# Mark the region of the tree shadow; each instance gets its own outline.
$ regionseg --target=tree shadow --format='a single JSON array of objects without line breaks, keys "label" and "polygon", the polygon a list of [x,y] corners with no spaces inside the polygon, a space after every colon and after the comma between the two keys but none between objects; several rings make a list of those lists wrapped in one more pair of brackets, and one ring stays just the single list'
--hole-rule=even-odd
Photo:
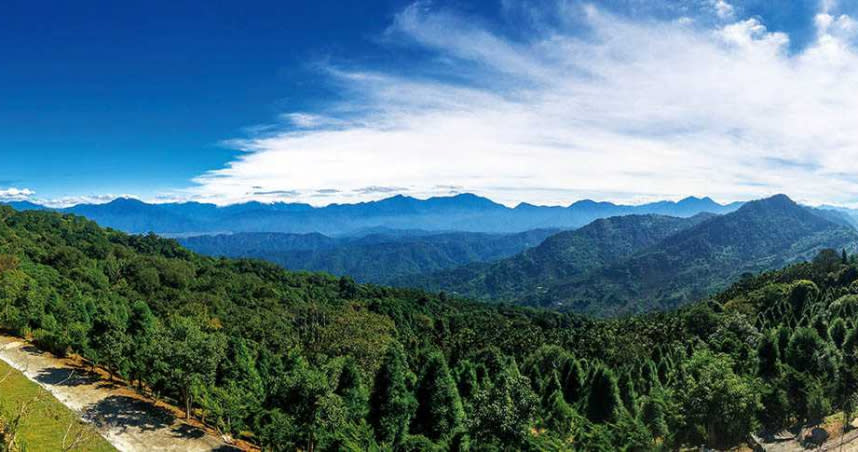
[{"label": "tree shadow", "polygon": [[41,369],[34,379],[40,383],[50,385],[70,386],[91,385],[99,381],[100,378],[77,369],[64,368],[58,367]]},{"label": "tree shadow", "polygon": [[21,348],[22,351],[32,355],[42,355],[46,354],[46,352],[32,345],[29,345],[29,344],[22,347]]},{"label": "tree shadow", "polygon": [[189,439],[197,439],[201,438],[205,436],[205,432],[200,429],[187,424],[181,424],[172,429],[173,434],[178,437]]},{"label": "tree shadow", "polygon": [[808,432],[805,435],[802,442],[805,447],[819,447],[828,440],[829,436],[828,432],[822,428],[818,426],[814,427]]},{"label": "tree shadow", "polygon": [[[199,439],[205,436],[205,432],[198,428],[184,423],[172,429],[174,436],[186,439]],[[242,449],[225,444],[211,450],[218,452],[240,452]]]},{"label": "tree shadow", "polygon": [[99,428],[108,427],[118,427],[124,429],[131,427],[146,431],[161,429],[170,426],[175,421],[175,416],[169,411],[145,401],[131,397],[114,395],[102,400],[86,409],[84,416]]}]

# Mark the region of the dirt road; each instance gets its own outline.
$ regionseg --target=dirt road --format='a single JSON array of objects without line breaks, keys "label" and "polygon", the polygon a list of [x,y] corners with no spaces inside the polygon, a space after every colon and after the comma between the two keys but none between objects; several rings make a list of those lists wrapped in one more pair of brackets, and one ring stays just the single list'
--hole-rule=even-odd
[{"label": "dirt road", "polygon": [[79,367],[71,360],[58,358],[39,350],[18,338],[0,335],[0,358],[54,395],[62,403],[96,426],[97,430],[119,451],[238,451],[220,438],[197,427],[188,424],[179,419],[176,412],[169,407],[141,397],[131,390],[88,373]]},{"label": "dirt road", "polygon": [[811,445],[803,446],[800,441],[793,439],[789,439],[781,441],[769,442],[757,441],[766,452],[798,452],[810,450],[819,451],[836,451],[851,452],[858,451],[858,428],[848,432],[844,435],[829,439],[816,446]]}]

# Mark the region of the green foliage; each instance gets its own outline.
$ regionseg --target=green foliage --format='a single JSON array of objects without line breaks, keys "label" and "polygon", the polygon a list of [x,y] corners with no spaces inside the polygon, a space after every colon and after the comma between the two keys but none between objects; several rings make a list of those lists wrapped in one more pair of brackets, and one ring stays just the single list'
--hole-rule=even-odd
[{"label": "green foliage", "polygon": [[470,422],[470,428],[475,440],[485,443],[493,443],[501,445],[506,448],[524,447],[530,438],[534,419],[539,409],[539,400],[537,396],[530,388],[530,382],[528,378],[520,374],[514,362],[507,364],[496,374],[488,387],[480,390],[475,396],[472,404],[473,410]]},{"label": "green foliage", "polygon": [[407,436],[409,425],[417,403],[410,389],[413,383],[414,377],[407,365],[405,355],[401,347],[397,344],[392,344],[388,350],[381,368],[376,376],[370,403],[370,421],[375,429],[376,437],[381,444],[396,445],[405,440]]},{"label": "green foliage", "polygon": [[770,335],[764,335],[757,349],[758,367],[757,374],[763,378],[770,379],[776,377],[779,373],[780,353],[777,342],[777,338]]},{"label": "green foliage", "polygon": [[669,430],[667,422],[666,407],[666,403],[663,398],[663,394],[655,393],[643,400],[641,412],[641,420],[652,434],[654,438],[663,438],[668,434]]},{"label": "green foliage", "polygon": [[438,352],[431,353],[424,365],[417,387],[416,394],[418,405],[413,430],[424,435],[433,440],[445,439],[462,428],[464,423],[464,413],[455,382],[450,373],[445,358]]},{"label": "green foliage", "polygon": [[623,407],[616,378],[611,370],[605,367],[600,366],[595,371],[591,379],[590,389],[587,400],[587,416],[590,421],[597,423],[615,422],[618,418]]},{"label": "green foliage", "polygon": [[755,430],[756,424],[755,414],[759,409],[759,397],[751,383],[733,372],[734,363],[730,357],[722,354],[716,354],[708,350],[701,350],[693,354],[687,364],[686,376],[677,389],[677,398],[682,411],[682,422],[677,432],[680,437],[691,443],[701,441],[711,445],[723,447],[741,441],[747,433]]},{"label": "green foliage", "polygon": [[240,233],[182,238],[180,242],[192,250],[205,255],[263,259],[292,270],[321,271],[337,275],[347,275],[361,282],[384,283],[402,282],[406,286],[417,275],[451,269],[467,264],[493,261],[511,256],[527,248],[536,246],[556,231],[551,229],[537,229],[519,233],[497,234],[466,232],[428,233],[421,232],[376,233],[363,237],[347,237],[332,238],[321,234],[261,233]]},{"label": "green foliage", "polygon": [[551,236],[537,246],[514,256],[489,264],[474,264],[429,275],[416,281],[412,277],[406,282],[432,289],[443,289],[476,298],[505,301],[516,301],[544,291],[546,286],[553,286],[595,270],[617,263],[637,252],[654,245],[670,235],[699,223],[709,216],[701,215],[691,218],[679,218],[657,215],[628,215],[600,219],[574,231],[565,231]]}]

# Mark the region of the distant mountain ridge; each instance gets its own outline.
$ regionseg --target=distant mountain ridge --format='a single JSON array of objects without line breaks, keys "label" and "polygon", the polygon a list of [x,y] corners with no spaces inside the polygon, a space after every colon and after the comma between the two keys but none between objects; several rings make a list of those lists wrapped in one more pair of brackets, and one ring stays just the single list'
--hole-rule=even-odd
[{"label": "distant mountain ridge", "polygon": [[322,233],[328,235],[352,234],[357,231],[376,228],[497,233],[514,233],[537,229],[568,229],[580,227],[600,218],[634,214],[655,214],[682,217],[688,217],[704,212],[723,214],[737,209],[742,203],[720,204],[707,197],[703,198],[688,197],[677,202],[664,201],[634,206],[584,200],[565,206],[539,206],[523,203],[511,208],[472,194],[460,194],[454,196],[429,198],[424,200],[400,195],[378,201],[349,204],[336,204],[320,207],[297,203],[266,203],[251,202],[220,207],[196,202],[152,204],[129,198],[120,198],[105,204],[84,204],[62,209],[51,209],[27,202],[8,203],[17,210],[53,210],[85,216],[104,226],[132,233],[155,233],[180,235],[231,232],[247,232]]},{"label": "distant mountain ridge", "polygon": [[[664,225],[655,222],[645,223],[642,218],[608,219],[613,223],[632,221],[634,225],[604,237],[610,242],[604,245],[599,235],[589,230],[608,220],[603,220],[575,231],[562,233],[548,239],[538,247],[494,264],[442,272],[417,280],[418,286],[527,305],[543,306],[603,316],[627,314],[657,309],[667,310],[704,297],[726,286],[744,273],[775,269],[794,262],[809,259],[825,248],[845,249],[850,252],[858,251],[858,231],[838,221],[827,212],[799,205],[784,195],[746,203],[735,212],[711,217],[667,235],[653,243],[633,239],[641,231],[647,231],[655,237]],[[593,254],[593,249],[609,250],[608,257],[579,259],[590,266],[576,265],[568,256]],[[630,253],[609,248],[618,240],[641,245],[639,249],[629,248]],[[569,265],[581,270],[558,274],[557,270]],[[488,290],[485,283],[493,281],[502,287]],[[552,245],[556,238],[566,236],[559,247]],[[527,271],[509,272],[509,268]]]}]

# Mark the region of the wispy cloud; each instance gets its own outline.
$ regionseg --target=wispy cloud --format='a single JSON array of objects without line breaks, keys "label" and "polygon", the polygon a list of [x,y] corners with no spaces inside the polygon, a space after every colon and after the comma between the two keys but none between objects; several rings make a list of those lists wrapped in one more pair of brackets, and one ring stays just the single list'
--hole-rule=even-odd
[{"label": "wispy cloud", "polygon": [[[285,113],[289,126],[273,133],[229,141],[242,152],[232,163],[198,176],[190,195],[221,203],[245,200],[261,192],[287,192],[285,199],[327,203],[389,196],[389,192],[365,187],[398,187],[415,197],[449,193],[448,185],[490,196],[502,202],[567,203],[580,194],[602,194],[624,202],[707,194],[723,200],[746,199],[784,191],[808,203],[856,204],[858,166],[858,54],[855,47],[858,25],[829,0],[821,5],[814,18],[816,38],[797,51],[790,49],[790,35],[769,30],[762,17],[740,17],[740,9],[723,0],[709,2],[709,19],[655,18],[631,20],[587,4],[565,2],[549,7],[531,7],[536,26],[527,39],[509,36],[460,14],[419,2],[400,12],[384,35],[387,41],[412,47],[430,56],[418,70],[380,71],[365,67],[326,66],[324,74],[341,88],[348,101],[330,105],[325,111]],[[332,186],[340,191],[320,198],[315,195]]]},{"label": "wispy cloud", "polygon": [[8,188],[0,188],[0,201],[20,201],[28,199],[35,195],[35,191],[25,188],[21,189],[21,188],[10,187]]},{"label": "wispy cloud", "polygon": [[[42,198],[30,197],[31,201],[40,205],[53,208],[63,208],[83,204],[104,204],[120,198],[133,199],[141,199],[138,195],[127,194],[105,193],[99,194],[59,197],[57,198]],[[167,202],[167,199],[156,198],[150,201],[157,202]]]}]

